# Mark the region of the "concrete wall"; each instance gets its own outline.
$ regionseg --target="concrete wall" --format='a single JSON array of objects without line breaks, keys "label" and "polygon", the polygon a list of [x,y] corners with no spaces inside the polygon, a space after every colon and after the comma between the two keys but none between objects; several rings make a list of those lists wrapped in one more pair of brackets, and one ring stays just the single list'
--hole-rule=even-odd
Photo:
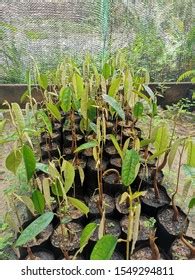
[{"label": "concrete wall", "polygon": [[[194,89],[195,91],[195,84],[189,83],[167,83],[162,85],[167,88],[164,93],[164,97],[158,97],[158,104],[165,108],[166,105],[170,105],[174,103],[177,103],[180,99],[189,97],[189,94],[190,90]],[[16,102],[20,104],[20,99],[22,95],[27,89],[27,85],[18,85],[0,84],[0,108],[3,108],[2,103],[6,100],[11,103],[12,102]],[[35,99],[39,102],[42,100],[42,95],[40,90],[34,86],[32,86],[32,94]],[[149,86],[153,91],[157,90],[160,94],[161,93],[160,86],[159,88],[160,83],[153,83],[149,84]]]}]

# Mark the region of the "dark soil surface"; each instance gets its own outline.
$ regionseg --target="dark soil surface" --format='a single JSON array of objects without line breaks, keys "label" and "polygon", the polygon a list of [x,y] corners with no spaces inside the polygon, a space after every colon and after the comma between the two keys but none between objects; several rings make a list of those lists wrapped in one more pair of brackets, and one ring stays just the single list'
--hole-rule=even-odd
[{"label": "dark soil surface", "polygon": [[[137,251],[131,255],[131,260],[152,260],[152,252],[150,248],[151,247],[145,247]],[[159,259],[164,260],[165,260],[165,258],[161,253],[161,258]]]},{"label": "dark soil surface", "polygon": [[[94,195],[93,197],[89,198],[86,199],[88,206],[90,210],[88,211],[92,214],[96,214],[99,213],[98,203],[99,199],[99,195]],[[110,196],[106,194],[104,194],[103,197],[105,205],[105,210],[106,214],[112,213],[115,207],[114,199]]]},{"label": "dark soil surface", "polygon": [[[111,234],[116,237],[118,238],[121,234],[121,230],[120,225],[117,221],[109,219],[106,219],[105,226],[105,234]],[[99,239],[98,236],[98,232],[100,223],[100,219],[97,219],[93,221],[92,222],[97,224],[98,226],[91,237],[90,240],[95,241],[97,241]]]},{"label": "dark soil surface", "polygon": [[[51,237],[51,242],[54,247],[63,248],[63,249],[68,251],[72,251],[75,249],[79,248],[80,244],[80,236],[83,229],[81,225],[77,223],[71,222],[65,226],[64,224],[60,225],[55,229],[53,234]],[[62,227],[63,229],[63,234],[62,231]]]},{"label": "dark soil surface", "polygon": [[[141,240],[147,240],[149,239],[149,235],[150,233],[155,231],[155,230],[153,227],[152,229],[147,226],[147,223],[149,219],[148,217],[141,215],[143,216],[140,216],[139,228],[138,241]],[[121,221],[120,223],[123,233],[124,231],[127,235],[128,229],[128,216],[124,216]]]},{"label": "dark soil surface", "polygon": [[170,203],[170,199],[169,198],[165,192],[161,191],[160,187],[159,190],[159,194],[160,194],[159,198],[160,199],[156,198],[154,188],[148,188],[145,195],[141,198],[142,201],[147,204],[154,207],[160,207]]},{"label": "dark soil surface", "polygon": [[183,229],[183,232],[186,232],[188,225],[188,223],[184,223],[186,218],[186,217],[183,212],[178,212],[180,213],[178,219],[178,221],[174,221],[173,218],[173,216],[174,212],[172,208],[168,208],[163,211],[160,212],[158,216],[159,221],[167,231],[171,234],[175,236],[179,235],[182,231]]},{"label": "dark soil surface", "polygon": [[[191,259],[190,254],[191,256],[191,252],[189,248],[183,243],[181,239],[176,239],[173,243],[170,250],[172,257],[175,260],[186,260]],[[194,242],[190,241],[189,241],[194,247],[195,245],[195,239]]]}]

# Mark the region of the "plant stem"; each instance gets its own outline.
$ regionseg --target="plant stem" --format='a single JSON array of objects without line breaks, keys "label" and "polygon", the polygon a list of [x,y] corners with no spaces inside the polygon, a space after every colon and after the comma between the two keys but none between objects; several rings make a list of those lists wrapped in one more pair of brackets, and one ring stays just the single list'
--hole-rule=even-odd
[{"label": "plant stem", "polygon": [[195,246],[194,246],[187,241],[182,234],[181,239],[181,240],[187,247],[188,248],[189,248],[191,253],[190,255],[190,259],[191,257],[192,259],[195,258]]},{"label": "plant stem", "polygon": [[156,244],[155,243],[155,239],[156,239],[154,234],[150,234],[149,238],[150,246],[150,247],[152,251],[152,259],[155,260],[159,260],[160,258],[160,253],[158,248]]},{"label": "plant stem", "polygon": [[174,212],[173,219],[174,221],[178,221],[179,212],[177,207],[175,203],[175,197],[178,192],[179,184],[181,170],[182,162],[182,157],[184,152],[185,144],[185,139],[184,141],[181,152],[180,153],[179,160],[179,164],[177,176],[176,188],[174,194],[172,196],[172,205]]},{"label": "plant stem", "polygon": [[128,232],[127,236],[126,249],[126,260],[129,260],[130,256],[130,242],[132,234],[132,224],[133,212],[133,208],[132,199],[130,199],[132,195],[131,187],[129,186],[128,190],[129,192],[129,205],[130,203],[128,218]]},{"label": "plant stem", "polygon": [[156,200],[157,199],[161,198],[160,197],[160,195],[158,187],[158,172],[159,158],[158,158],[157,162],[157,166],[155,170],[154,183],[154,188]]}]

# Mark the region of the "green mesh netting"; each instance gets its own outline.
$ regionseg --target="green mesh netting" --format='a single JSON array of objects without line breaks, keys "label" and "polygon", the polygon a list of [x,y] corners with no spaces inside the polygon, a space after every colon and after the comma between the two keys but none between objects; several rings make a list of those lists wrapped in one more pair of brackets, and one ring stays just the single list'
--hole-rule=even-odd
[{"label": "green mesh netting", "polygon": [[179,74],[193,67],[192,64],[193,60],[192,55],[195,31],[192,27],[193,20],[192,15],[192,0],[41,0],[37,1],[33,0],[1,0],[0,5],[0,83],[20,83],[25,81],[25,72],[33,58],[38,63],[40,68],[44,71],[51,69],[56,66],[65,54],[70,54],[79,59],[88,52],[92,53],[96,60],[102,63],[113,53],[118,49],[123,48],[129,62],[134,68],[141,67],[148,69],[153,80],[160,81],[167,81],[176,80]]}]

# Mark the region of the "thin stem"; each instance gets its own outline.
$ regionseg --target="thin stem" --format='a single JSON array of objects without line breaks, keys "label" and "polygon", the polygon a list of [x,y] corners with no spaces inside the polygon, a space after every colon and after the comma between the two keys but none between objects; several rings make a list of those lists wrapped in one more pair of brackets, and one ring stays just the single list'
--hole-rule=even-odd
[{"label": "thin stem", "polygon": [[179,186],[180,175],[181,171],[182,161],[182,157],[184,152],[185,144],[185,139],[184,141],[181,152],[180,153],[179,160],[179,164],[177,176],[176,188],[174,194],[172,196],[172,206],[174,211],[173,220],[177,221],[178,220],[179,212],[177,207],[175,203],[175,197],[178,192]]},{"label": "thin stem", "polygon": [[185,239],[183,235],[181,236],[181,240],[187,247],[188,248],[189,248],[191,253],[190,256],[190,258],[195,258],[195,246],[194,246]]}]

